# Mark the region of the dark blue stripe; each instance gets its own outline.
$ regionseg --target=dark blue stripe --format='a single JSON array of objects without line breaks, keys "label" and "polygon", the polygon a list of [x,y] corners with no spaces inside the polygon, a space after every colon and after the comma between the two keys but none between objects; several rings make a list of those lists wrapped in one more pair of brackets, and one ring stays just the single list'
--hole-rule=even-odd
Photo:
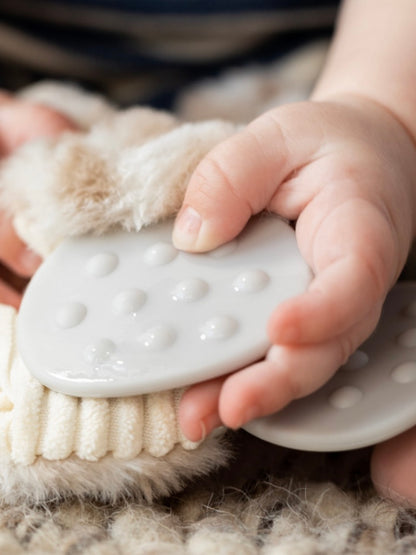
[{"label": "dark blue stripe", "polygon": [[295,30],[265,36],[262,42],[255,47],[228,55],[224,54],[220,60],[199,60],[192,57],[189,59],[178,57],[178,59],[161,57],[154,54],[147,55],[133,49],[128,40],[118,34],[109,33],[95,30],[56,26],[35,22],[18,22],[10,17],[10,23],[27,34],[65,50],[70,53],[86,57],[96,61],[108,64],[121,71],[131,70],[158,69],[178,69],[203,68],[204,71],[228,64],[248,63],[252,61],[268,61],[281,55],[291,50],[300,44],[311,40],[315,37],[330,33],[330,28],[325,27],[309,30]]},{"label": "dark blue stripe", "polygon": [[306,8],[313,8],[337,6],[340,0],[222,0],[208,0],[204,2],[196,0],[56,0],[50,1],[54,4],[63,4],[69,6],[81,6],[91,8],[102,8],[120,11],[127,11],[136,13],[161,14],[193,14],[238,13],[244,11],[275,11],[280,9],[289,10],[296,10]]},{"label": "dark blue stripe", "polygon": [[[142,73],[154,75],[160,85],[156,93],[143,101],[158,107],[169,108],[171,100],[182,87],[203,77],[215,76],[229,66],[236,66],[254,63],[267,63],[303,44],[319,37],[330,35],[331,29],[327,26],[306,31],[301,29],[265,35],[263,42],[249,51],[242,51],[232,55],[224,55],[221,60],[164,59],[154,55],[148,56],[134,50],[128,39],[116,32],[80,28],[63,23],[53,24],[31,21],[23,16],[19,17],[3,14],[0,1],[0,19],[6,23],[27,34],[50,43],[51,47],[59,47],[70,53],[88,58],[97,64],[97,68],[108,67],[106,78],[111,74],[137,74]],[[93,8],[111,8],[123,11],[132,10],[138,18],[140,13],[165,13],[178,14],[198,15],[230,12],[230,36],[233,30],[232,13],[240,13],[245,10],[274,10],[284,8],[289,10],[310,7],[334,6],[338,3],[334,0],[322,0],[318,2],[310,0],[234,0],[213,0],[209,2],[198,2],[190,0],[99,0],[50,0],[51,4],[61,4],[69,7],[86,6]],[[99,86],[99,81],[102,70],[91,76],[90,84],[94,87]],[[34,78],[57,77],[53,75],[36,75],[32,69]],[[0,67],[0,78],[7,88],[7,83],[1,74]]]}]

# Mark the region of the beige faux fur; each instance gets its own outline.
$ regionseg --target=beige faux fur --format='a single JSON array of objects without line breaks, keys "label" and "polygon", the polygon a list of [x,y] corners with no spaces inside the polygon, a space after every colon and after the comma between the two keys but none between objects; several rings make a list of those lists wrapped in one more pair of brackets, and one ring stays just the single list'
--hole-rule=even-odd
[{"label": "beige faux fur", "polygon": [[[84,119],[83,101],[94,105],[94,97],[74,88],[71,91],[70,109],[65,112],[76,119],[83,129],[79,132],[69,132],[56,139],[39,140],[22,147],[0,167],[0,202],[15,218],[16,227],[23,239],[36,251],[45,256],[65,237],[88,233],[102,233],[116,226],[132,231],[173,215],[180,207],[188,181],[197,164],[212,147],[236,131],[236,125],[218,120],[192,124],[181,122],[169,114],[139,107],[118,112],[105,105],[102,99],[97,100],[96,116]],[[54,101],[47,102],[49,97],[55,99],[61,96],[61,87],[47,84],[44,93],[39,85],[33,89],[33,97],[60,109],[66,109]],[[32,96],[28,89],[24,95],[28,100]]]},{"label": "beige faux fur", "polygon": [[0,494],[2,501],[11,504],[26,502],[30,504],[73,497],[84,498],[96,498],[103,502],[113,503],[120,498],[130,498],[149,502],[161,496],[167,496],[182,489],[190,480],[203,476],[223,465],[229,458],[231,451],[223,437],[223,432],[217,432],[203,442],[196,450],[187,451],[179,444],[164,457],[154,457],[145,451],[131,460],[117,459],[110,453],[96,461],[89,461],[81,459],[74,454],[64,459],[51,461],[40,456],[30,465],[14,463],[3,450],[0,459]]},{"label": "beige faux fur", "polygon": [[[180,207],[189,178],[199,161],[216,144],[236,131],[236,125],[218,120],[195,124],[183,123],[166,113],[138,107],[119,112],[101,98],[90,95],[76,88],[47,83],[21,93],[25,98],[40,101],[64,112],[75,120],[80,128],[78,132],[68,132],[57,138],[36,140],[24,146],[0,164],[0,205],[13,216],[16,228],[26,243],[43,256],[47,256],[64,238],[87,233],[100,234],[114,227],[135,230],[173,215]],[[144,447],[128,455],[129,447],[118,449],[113,443],[115,426],[123,431],[123,422],[111,421],[114,412],[105,400],[84,400],[76,406],[67,396],[51,395],[30,376],[17,357],[14,363],[6,351],[14,342],[7,310],[2,310],[0,319],[11,338],[0,346],[0,374],[7,376],[3,384],[4,414],[0,431],[0,495],[7,501],[13,503],[28,499],[37,502],[70,495],[95,497],[113,502],[119,496],[137,496],[148,500],[177,490],[190,478],[204,474],[227,461],[229,450],[222,441],[223,431],[218,432],[196,447],[170,436],[168,449],[152,449],[152,438],[144,438]],[[152,405],[145,404],[145,422],[154,422],[153,428],[147,426],[145,434],[159,434],[164,423],[178,437],[167,413],[159,413],[163,404],[150,400]],[[94,401],[97,406],[91,415],[110,418],[108,427],[97,419],[100,432],[81,416],[83,407]],[[67,428],[49,435],[44,431],[57,429],[57,415],[64,419],[76,418],[77,425],[67,420],[74,432],[67,437]],[[142,432],[140,428],[131,430],[131,438],[139,437]],[[132,419],[129,426],[142,426],[141,419]],[[56,404],[54,410],[48,409],[49,397]],[[174,420],[175,405],[169,406]],[[125,446],[132,444],[127,433]],[[120,406],[129,403],[120,399]]]}]

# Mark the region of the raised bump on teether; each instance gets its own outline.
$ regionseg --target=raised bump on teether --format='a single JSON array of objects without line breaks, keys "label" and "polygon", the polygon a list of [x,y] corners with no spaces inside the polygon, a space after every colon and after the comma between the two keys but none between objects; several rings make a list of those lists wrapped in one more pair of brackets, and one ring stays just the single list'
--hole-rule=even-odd
[{"label": "raised bump on teether", "polygon": [[254,270],[248,270],[241,273],[237,276],[233,282],[232,286],[235,291],[239,293],[255,293],[265,288],[269,281],[269,277],[265,271],[256,269]]},{"label": "raised bump on teether", "polygon": [[153,326],[144,332],[139,336],[138,341],[144,348],[154,351],[158,351],[163,350],[172,345],[176,338],[176,333],[169,325],[165,324],[160,324]]},{"label": "raised bump on teether", "polygon": [[357,388],[353,386],[343,386],[333,392],[329,398],[329,402],[334,408],[341,409],[351,408],[359,402],[363,396],[362,391]]},{"label": "raised bump on teether", "polygon": [[411,328],[401,333],[397,339],[398,343],[403,347],[412,348],[416,347],[416,328]]},{"label": "raised bump on teether", "polygon": [[403,363],[402,363],[395,367],[391,372],[391,376],[394,381],[398,383],[405,384],[410,383],[416,380],[416,361],[408,361]]},{"label": "raised bump on teether", "polygon": [[404,315],[408,317],[416,317],[416,301],[413,301],[407,305],[404,311]]},{"label": "raised bump on teether", "polygon": [[85,305],[81,303],[77,302],[68,302],[59,308],[56,314],[56,322],[60,328],[66,329],[74,327],[80,324],[84,319],[87,313],[87,309]]},{"label": "raised bump on teether", "polygon": [[85,360],[91,363],[95,364],[104,362],[109,359],[111,355],[116,349],[115,344],[110,340],[106,338],[101,338],[91,344],[87,345],[84,350],[84,354]]},{"label": "raised bump on teether", "polygon": [[203,280],[198,278],[193,278],[185,280],[178,283],[175,287],[171,293],[171,296],[174,301],[187,302],[192,302],[196,301],[205,296],[208,291],[209,287],[207,283]]},{"label": "raised bump on teether", "polygon": [[117,314],[122,314],[126,315],[130,314],[134,314],[142,307],[146,300],[146,294],[142,290],[133,288],[122,291],[115,296],[112,302],[113,311]]},{"label": "raised bump on teether", "polygon": [[88,274],[94,277],[102,277],[107,275],[114,271],[118,264],[118,258],[116,254],[112,253],[100,253],[95,255],[89,259],[86,266],[86,270]]},{"label": "raised bump on teether", "polygon": [[204,323],[200,328],[200,337],[202,341],[209,340],[224,340],[230,338],[234,334],[237,329],[238,325],[235,319],[227,315],[219,315],[211,318]]},{"label": "raised bump on teether", "polygon": [[145,251],[144,256],[144,261],[151,266],[157,266],[166,264],[170,262],[177,256],[178,252],[171,244],[164,242],[158,242],[151,246]]}]

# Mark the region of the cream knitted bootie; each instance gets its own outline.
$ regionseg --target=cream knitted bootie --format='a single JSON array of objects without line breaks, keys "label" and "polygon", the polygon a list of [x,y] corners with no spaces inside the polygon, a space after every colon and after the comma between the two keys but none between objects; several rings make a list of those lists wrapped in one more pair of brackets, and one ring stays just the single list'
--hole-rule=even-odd
[{"label": "cream knitted bootie", "polygon": [[[119,113],[103,100],[74,88],[45,84],[23,92],[26,98],[44,103],[63,111],[79,124],[83,131],[66,133],[57,139],[38,140],[23,146],[0,166],[0,204],[13,215],[16,228],[23,239],[38,253],[46,257],[63,238],[86,233],[102,233],[116,226],[132,231],[171,216],[179,209],[188,180],[197,163],[215,144],[235,132],[235,126],[219,121],[183,125],[171,115],[143,108],[133,108]],[[147,500],[179,489],[186,480],[205,473],[226,461],[228,452],[220,431],[198,444],[191,443],[182,436],[177,423],[177,407],[182,392],[177,390],[127,398],[105,399],[79,399],[50,391],[29,374],[16,349],[15,336],[15,310],[0,304],[0,494],[8,503],[26,499],[36,502],[69,495],[92,496],[111,501],[122,495],[141,496]]]}]

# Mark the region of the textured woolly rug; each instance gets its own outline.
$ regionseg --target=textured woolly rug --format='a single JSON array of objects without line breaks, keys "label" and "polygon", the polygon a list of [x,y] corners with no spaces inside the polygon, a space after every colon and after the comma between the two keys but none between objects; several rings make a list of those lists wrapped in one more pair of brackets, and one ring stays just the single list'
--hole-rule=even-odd
[{"label": "textured woolly rug", "polygon": [[372,488],[368,474],[369,450],[327,454],[304,453],[271,446],[245,433],[233,434],[234,457],[227,469],[215,472],[201,482],[192,483],[181,493],[149,505],[127,498],[115,505],[103,505],[92,500],[82,502],[70,499],[41,506],[2,506],[0,510],[0,554],[34,553],[122,555],[141,554],[246,555],[263,554],[367,554],[416,553],[416,514],[379,498]]}]

